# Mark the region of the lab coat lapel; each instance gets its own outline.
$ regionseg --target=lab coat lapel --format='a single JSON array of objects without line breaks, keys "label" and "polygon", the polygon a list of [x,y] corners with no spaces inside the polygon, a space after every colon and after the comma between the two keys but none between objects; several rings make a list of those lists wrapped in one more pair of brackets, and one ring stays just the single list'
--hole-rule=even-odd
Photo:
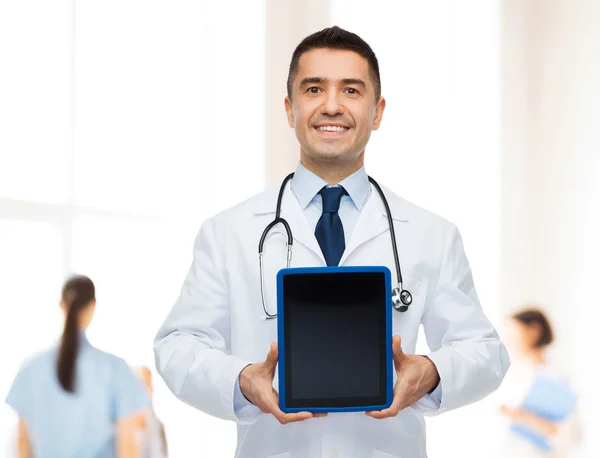
[{"label": "lab coat lapel", "polygon": [[[324,257],[312,230],[304,213],[289,183],[288,182],[283,196],[281,210],[281,217],[287,221],[291,229],[294,240],[292,256],[292,262],[293,264],[294,251],[297,247],[297,244],[301,244],[316,255],[323,265],[326,265]],[[274,186],[257,199],[254,210],[254,214],[264,219],[264,216],[269,216],[265,226],[274,219],[279,188],[278,186]],[[280,233],[285,235],[285,230],[280,223],[272,229],[271,233]]]},{"label": "lab coat lapel", "polygon": [[[339,266],[360,246],[390,229],[384,205],[376,189],[372,186],[372,192],[360,214],[359,218],[347,244],[340,262]],[[388,204],[391,208],[393,221],[400,222],[406,222],[408,221],[403,213],[400,205],[395,201],[395,197],[388,191],[384,187],[383,192],[388,197]]]},{"label": "lab coat lapel", "polygon": [[311,229],[306,216],[292,190],[288,186],[283,198],[281,216],[287,220],[291,228],[294,238],[294,243],[300,243],[317,255],[324,265],[326,265],[325,259],[315,236]]},{"label": "lab coat lapel", "polygon": [[[348,241],[339,265],[343,265],[344,261],[360,246],[389,229],[385,208],[376,189],[372,186],[372,192],[364,206],[354,229]],[[294,238],[294,245],[299,243],[315,254],[325,267],[326,263],[323,254],[299,202],[288,183],[283,196],[281,216],[288,221]],[[274,218],[279,186],[274,186],[266,192],[256,201],[254,212],[256,216],[270,216],[265,226]],[[393,195],[388,189],[382,186],[384,194],[388,197],[388,203],[391,209],[393,221],[406,223],[408,221],[405,207],[402,200]],[[284,228],[278,224],[271,232],[285,234]]]}]

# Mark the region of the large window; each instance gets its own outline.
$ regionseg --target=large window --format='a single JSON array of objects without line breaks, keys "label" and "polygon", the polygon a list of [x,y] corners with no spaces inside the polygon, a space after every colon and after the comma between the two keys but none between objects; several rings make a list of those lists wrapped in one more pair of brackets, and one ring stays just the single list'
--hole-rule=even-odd
[{"label": "large window", "polygon": [[[194,236],[205,218],[263,189],[265,165],[264,112],[265,47],[263,2],[236,2],[234,13],[227,2],[200,2],[189,0],[152,1],[27,0],[0,3],[0,260],[0,345],[4,367],[0,374],[0,396],[3,400],[18,368],[24,358],[58,340],[63,320],[58,304],[62,282],[71,271],[88,275],[97,283],[98,312],[88,334],[92,344],[125,358],[132,365],[143,364],[153,369],[152,338],[176,298],[191,258]],[[155,407],[167,430],[173,457],[184,457],[201,444],[203,456],[232,457],[235,446],[235,426],[203,415],[175,400],[159,378],[155,377]],[[4,403],[0,407],[0,456],[10,456],[16,417]]]}]

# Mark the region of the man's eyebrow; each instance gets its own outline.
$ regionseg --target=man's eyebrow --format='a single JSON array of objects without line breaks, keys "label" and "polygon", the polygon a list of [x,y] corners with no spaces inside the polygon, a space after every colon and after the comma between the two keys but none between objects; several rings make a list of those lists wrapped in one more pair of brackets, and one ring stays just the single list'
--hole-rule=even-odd
[{"label": "man's eyebrow", "polygon": [[341,80],[342,84],[347,85],[358,85],[364,87],[362,88],[366,88],[366,85],[364,81],[360,79],[352,78],[345,78]]},{"label": "man's eyebrow", "polygon": [[[305,77],[300,83],[300,88],[308,84],[323,84],[329,81],[329,78],[315,77]],[[344,85],[359,85],[366,89],[366,84],[363,80],[355,78],[345,78],[339,81]]]},{"label": "man's eyebrow", "polygon": [[327,78],[315,77],[307,77],[301,80],[300,87],[304,86],[308,84],[314,84],[325,83],[329,80]]}]

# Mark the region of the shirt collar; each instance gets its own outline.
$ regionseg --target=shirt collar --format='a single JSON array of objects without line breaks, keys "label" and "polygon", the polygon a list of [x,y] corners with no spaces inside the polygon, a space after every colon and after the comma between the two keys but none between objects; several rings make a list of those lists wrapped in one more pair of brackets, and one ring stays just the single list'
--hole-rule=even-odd
[{"label": "shirt collar", "polygon": [[[291,186],[303,210],[308,206],[323,187],[328,186],[327,182],[312,172],[307,169],[299,162],[294,175]],[[343,186],[356,208],[361,211],[367,199],[371,192],[371,188],[364,165],[360,169],[340,182],[339,185]]]}]

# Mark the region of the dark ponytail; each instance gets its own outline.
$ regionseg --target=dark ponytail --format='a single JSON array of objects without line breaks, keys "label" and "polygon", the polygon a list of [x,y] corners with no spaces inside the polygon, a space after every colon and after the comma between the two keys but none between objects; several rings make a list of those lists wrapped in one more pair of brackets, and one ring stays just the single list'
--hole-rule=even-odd
[{"label": "dark ponytail", "polygon": [[66,319],[57,361],[57,373],[60,384],[65,391],[74,393],[76,362],[80,345],[79,338],[79,312],[85,308],[93,300],[95,300],[95,288],[93,283],[88,277],[82,276],[74,276],[67,281],[63,287],[62,294],[62,300],[66,310]]}]

